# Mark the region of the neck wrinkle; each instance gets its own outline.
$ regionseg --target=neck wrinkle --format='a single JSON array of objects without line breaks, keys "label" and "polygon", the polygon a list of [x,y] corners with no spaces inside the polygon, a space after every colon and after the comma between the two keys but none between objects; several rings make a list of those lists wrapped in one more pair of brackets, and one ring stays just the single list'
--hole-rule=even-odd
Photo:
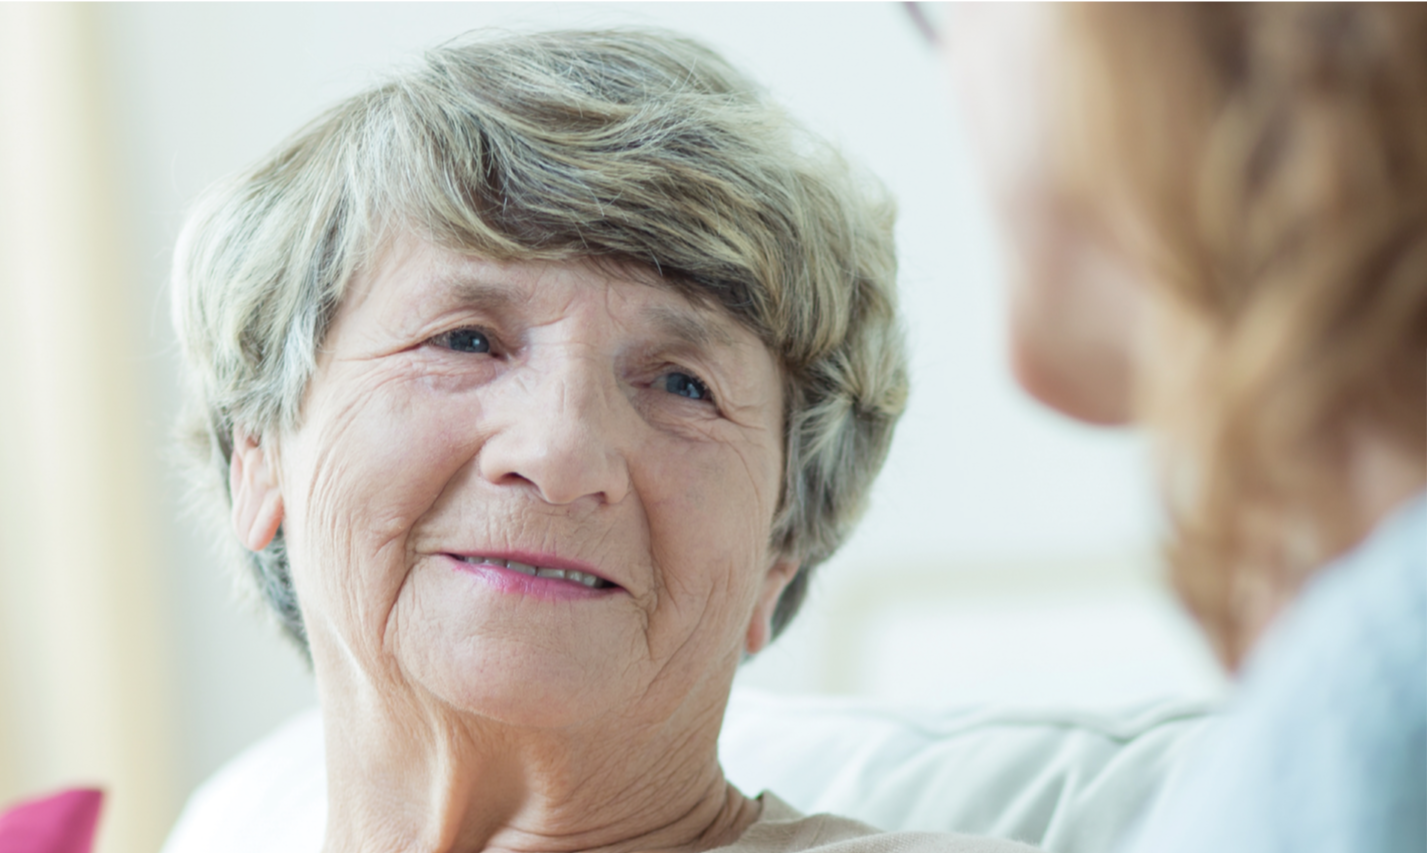
[{"label": "neck wrinkle", "polygon": [[323,853],[417,853],[633,853],[640,850],[691,853],[733,843],[756,819],[761,809],[725,780],[717,760],[717,736],[723,709],[676,720],[644,730],[612,720],[597,731],[558,731],[521,729],[487,721],[472,721],[429,696],[424,700],[367,686],[363,698],[335,706],[323,700],[328,755],[329,811]]}]

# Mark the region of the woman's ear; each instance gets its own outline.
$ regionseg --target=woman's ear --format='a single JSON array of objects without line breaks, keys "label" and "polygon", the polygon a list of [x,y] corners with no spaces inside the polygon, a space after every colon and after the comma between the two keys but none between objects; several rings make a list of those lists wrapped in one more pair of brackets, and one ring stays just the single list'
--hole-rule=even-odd
[{"label": "woman's ear", "polygon": [[243,545],[254,552],[261,551],[271,543],[283,520],[284,508],[276,474],[276,458],[255,437],[236,427],[233,433],[233,450],[230,463],[229,483],[234,529]]},{"label": "woman's ear", "polygon": [[773,562],[765,576],[747,631],[745,642],[745,652],[750,655],[758,653],[772,640],[772,619],[782,592],[797,574],[800,567],[800,561],[792,557],[781,557]]}]

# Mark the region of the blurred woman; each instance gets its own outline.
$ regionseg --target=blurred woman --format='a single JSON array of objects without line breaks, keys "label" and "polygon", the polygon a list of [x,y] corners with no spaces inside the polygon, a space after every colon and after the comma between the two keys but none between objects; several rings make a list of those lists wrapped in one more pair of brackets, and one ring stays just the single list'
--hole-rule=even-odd
[{"label": "blurred woman", "polygon": [[1169,553],[1173,584],[1239,682],[1233,706],[1216,739],[1146,823],[1134,849],[1149,851],[1418,851],[1427,849],[1427,406],[1427,10],[1420,6],[1111,6],[981,12],[955,22],[947,52],[1016,252],[1012,325],[1016,371],[1029,391],[1065,413],[1095,423],[1142,422],[1155,438],[1172,532]]}]

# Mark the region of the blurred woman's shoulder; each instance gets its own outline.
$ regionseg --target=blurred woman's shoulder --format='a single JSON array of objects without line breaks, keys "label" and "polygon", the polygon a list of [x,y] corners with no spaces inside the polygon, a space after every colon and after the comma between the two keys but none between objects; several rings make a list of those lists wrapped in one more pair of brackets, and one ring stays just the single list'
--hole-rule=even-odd
[{"label": "blurred woman's shoulder", "polygon": [[1241,691],[1206,750],[1146,826],[1136,850],[1170,853],[1193,850],[1371,853],[1427,849],[1427,672],[1427,492],[1405,503],[1357,547],[1326,568],[1270,629],[1245,665]]}]

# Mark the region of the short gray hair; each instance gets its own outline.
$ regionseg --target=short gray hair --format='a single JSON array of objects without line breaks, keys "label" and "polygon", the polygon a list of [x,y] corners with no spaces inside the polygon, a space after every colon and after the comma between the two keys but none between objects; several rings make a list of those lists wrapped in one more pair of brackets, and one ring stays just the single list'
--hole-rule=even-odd
[{"label": "short gray hair", "polygon": [[[621,30],[465,37],[428,53],[417,67],[328,110],[252,169],[209,189],[190,216],[175,254],[172,309],[184,356],[190,403],[180,421],[188,465],[216,520],[230,513],[228,473],[235,427],[259,436],[295,426],[321,343],[348,281],[372,256],[391,228],[412,228],[442,245],[498,260],[590,258],[650,268],[668,286],[696,301],[720,305],[764,341],[780,365],[785,381],[785,473],[771,546],[803,566],[777,603],[774,634],[784,627],[805,598],[810,572],[840,546],[863,509],[907,397],[907,367],[895,303],[894,206],[877,182],[855,173],[833,149],[802,130],[757,87],[706,47],[666,32]],[[280,534],[264,552],[245,555],[251,577],[289,636],[306,650],[303,624]]]}]

